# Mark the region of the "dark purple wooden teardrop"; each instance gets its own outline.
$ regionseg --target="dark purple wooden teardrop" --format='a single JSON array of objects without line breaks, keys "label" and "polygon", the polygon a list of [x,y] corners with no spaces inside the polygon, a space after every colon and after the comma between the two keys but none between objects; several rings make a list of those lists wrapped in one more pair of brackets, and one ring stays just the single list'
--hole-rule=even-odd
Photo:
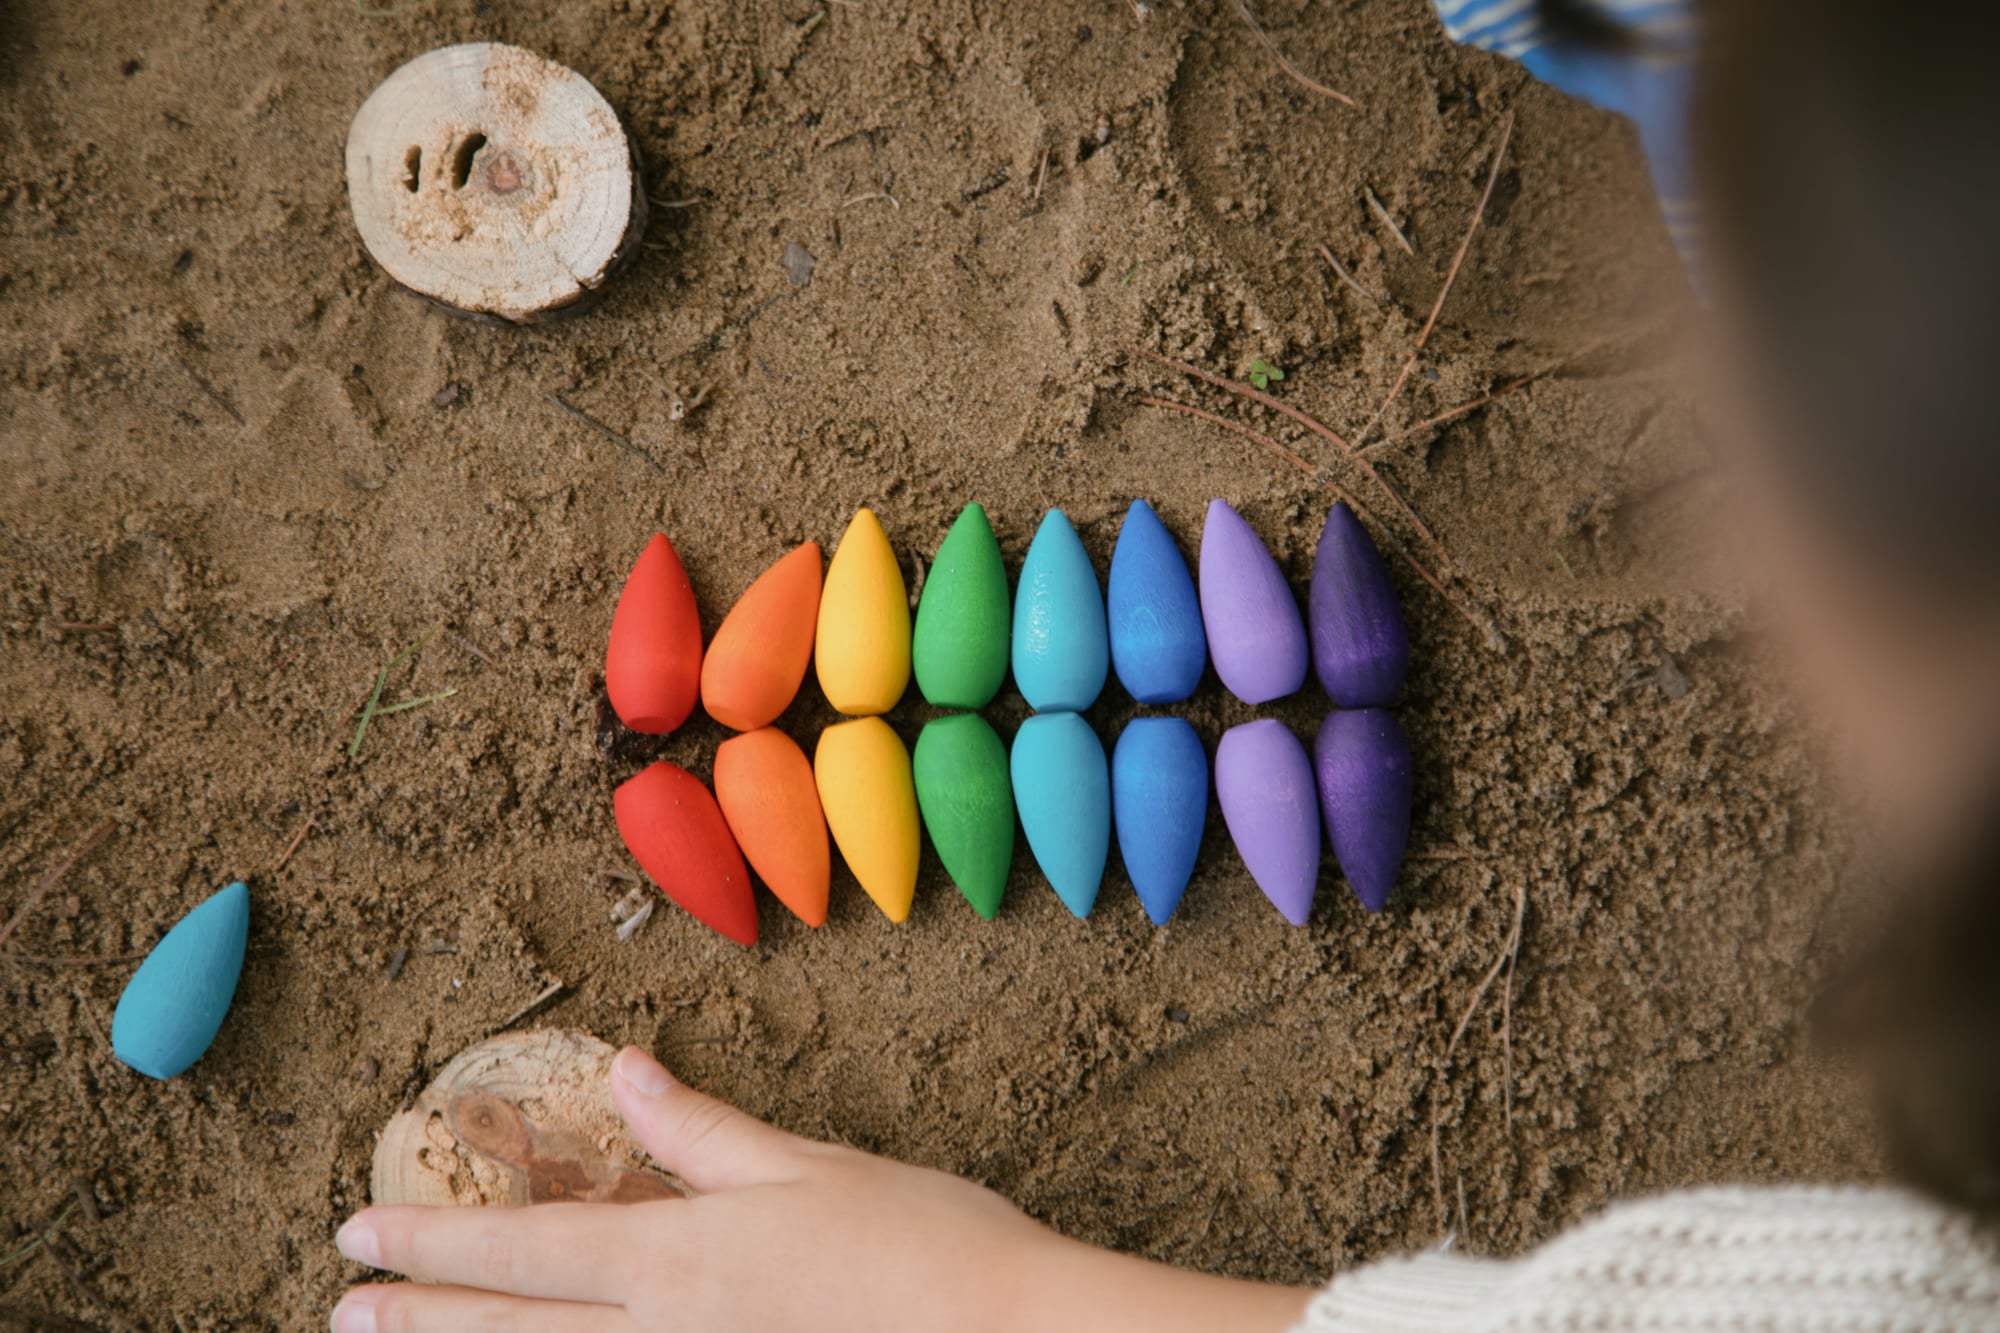
[{"label": "dark purple wooden teardrop", "polygon": [[1394,716],[1382,709],[1339,710],[1328,715],[1317,736],[1314,757],[1322,817],[1335,857],[1354,892],[1368,912],[1380,911],[1390,897],[1403,861],[1411,822],[1413,781],[1411,750]]},{"label": "dark purple wooden teardrop", "polygon": [[1336,502],[1329,514],[1316,552],[1309,594],[1309,625],[1313,665],[1320,682],[1337,706],[1347,709],[1383,707],[1394,701],[1406,677],[1410,650],[1406,627],[1386,564],[1361,523],[1345,503]]}]

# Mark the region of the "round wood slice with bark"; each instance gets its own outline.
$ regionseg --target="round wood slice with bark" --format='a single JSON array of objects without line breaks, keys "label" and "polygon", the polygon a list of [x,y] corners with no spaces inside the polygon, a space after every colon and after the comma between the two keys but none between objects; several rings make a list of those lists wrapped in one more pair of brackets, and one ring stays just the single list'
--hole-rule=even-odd
[{"label": "round wood slice with bark", "polygon": [[636,251],[646,222],[646,202],[634,153],[620,120],[598,90],[578,73],[524,49],[497,43],[471,43],[432,50],[399,67],[361,104],[346,143],[346,173],[355,225],[367,249],[396,282],[452,311],[517,323],[532,323],[581,309]]},{"label": "round wood slice with bark", "polygon": [[464,1050],[444,1067],[411,1107],[391,1118],[378,1140],[371,1168],[372,1203],[474,1206],[517,1206],[560,1201],[631,1203],[684,1197],[686,1189],[658,1168],[627,1132],[610,1095],[609,1072],[615,1049],[588,1034],[559,1028],[502,1034]]}]

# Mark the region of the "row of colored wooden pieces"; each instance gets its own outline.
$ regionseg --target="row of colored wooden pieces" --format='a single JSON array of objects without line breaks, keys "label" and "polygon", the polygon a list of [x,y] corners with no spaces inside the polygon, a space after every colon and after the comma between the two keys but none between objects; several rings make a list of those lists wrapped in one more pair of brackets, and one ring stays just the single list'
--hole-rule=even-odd
[{"label": "row of colored wooden pieces", "polygon": [[[1107,599],[1075,530],[1059,510],[1047,514],[1027,554],[1011,612],[1005,566],[983,508],[969,504],[938,550],[912,626],[900,567],[879,522],[866,508],[856,515],[821,583],[818,546],[808,542],[765,571],[724,620],[704,660],[693,592],[670,542],[656,535],[631,575],[614,616],[606,676],[613,708],[637,731],[670,732],[691,714],[697,692],[711,715],[745,733],[717,750],[717,805],[691,774],[658,764],[619,789],[618,820],[629,847],[672,897],[733,939],[755,940],[755,911],[737,842],[775,893],[811,925],[824,921],[830,872],[826,824],[868,893],[893,920],[907,916],[916,881],[918,808],[955,883],[984,916],[996,912],[1012,857],[1015,806],[1049,882],[1080,916],[1095,902],[1117,807],[1121,849],[1150,915],[1164,922],[1187,885],[1207,814],[1207,758],[1184,720],[1142,717],[1122,735],[1113,764],[1076,710],[1095,702],[1110,664],[1142,703],[1176,702],[1194,692],[1212,648],[1223,683],[1247,703],[1279,698],[1302,686],[1309,657],[1331,696],[1357,712],[1328,718],[1316,767],[1281,723],[1259,722],[1232,729],[1217,752],[1217,796],[1253,875],[1289,919],[1303,921],[1318,874],[1321,818],[1363,903],[1378,909],[1393,884],[1409,822],[1409,756],[1398,727],[1376,706],[1394,697],[1407,668],[1407,639],[1385,565],[1351,511],[1335,505],[1314,558],[1310,633],[1276,561],[1240,516],[1218,499],[1203,529],[1199,594],[1171,535],[1144,500],[1133,503],[1114,549]],[[895,732],[868,717],[895,705],[913,672],[926,699],[940,707],[981,708],[999,691],[1011,662],[1024,697],[1045,714],[1022,726],[1012,755],[979,717],[938,718],[921,733],[914,766]],[[791,739],[767,728],[793,699],[810,661],[835,708],[861,717],[826,730],[812,765]],[[1166,837],[1125,837],[1152,818],[1172,826]]]},{"label": "row of colored wooden pieces", "polygon": [[[1092,911],[1107,865],[1114,827],[1126,869],[1150,918],[1161,925],[1174,913],[1193,874],[1207,821],[1210,764],[1200,739],[1185,718],[1145,716],[1126,725],[1108,762],[1103,745],[1079,714],[1063,711],[1029,717],[1008,747],[983,717],[968,712],[932,719],[919,734],[914,761],[897,733],[878,716],[843,721],[823,730],[812,762],[786,733],[769,726],[731,738],[716,753],[714,797],[693,773],[657,761],[618,788],[614,802],[619,833],[639,863],[673,900],[705,923],[747,947],[757,940],[757,918],[749,866],[796,916],[815,928],[827,918],[831,877],[828,829],[861,886],[890,921],[906,920],[914,901],[920,853],[920,818],[950,878],[981,917],[995,917],[1011,871],[1017,814],[1037,863],[1065,905],[1079,918]],[[1323,832],[1358,899],[1372,912],[1384,906],[1402,864],[1411,813],[1411,753],[1391,713],[1367,709],[1332,711],[1321,726],[1313,757],[1283,722],[1263,718],[1227,730],[1215,754],[1215,793],[1233,842],[1254,879],[1287,920],[1304,925],[1320,878]]]},{"label": "row of colored wooden pieces", "polygon": [[936,554],[913,621],[900,565],[878,519],[865,507],[855,515],[822,579],[818,545],[806,542],[761,574],[726,617],[704,655],[695,593],[669,540],[656,534],[629,577],[614,616],[607,659],[607,692],[618,715],[634,730],[661,735],[685,723],[699,700],[713,717],[739,732],[767,725],[790,704],[811,663],[833,708],[852,717],[885,713],[901,699],[913,672],[924,698],[937,707],[975,710],[987,706],[1011,671],[1022,694],[1037,712],[1084,710],[1095,701],[1113,664],[1127,692],[1146,705],[1178,702],[1192,695],[1211,656],[1223,684],[1246,704],[1261,704],[1296,692],[1313,666],[1333,703],[1342,708],[1384,707],[1394,700],[1408,668],[1407,636],[1385,563],[1346,505],[1332,507],[1316,552],[1306,617],[1269,550],[1244,520],[1219,498],[1210,505],[1201,540],[1199,593],[1172,536],[1145,500],[1133,502],[1115,546],[1105,591],[1075,530],[1060,509],[1046,514],[1023,562],[1017,593],[1011,596],[1000,548],[981,505],[967,505]]}]

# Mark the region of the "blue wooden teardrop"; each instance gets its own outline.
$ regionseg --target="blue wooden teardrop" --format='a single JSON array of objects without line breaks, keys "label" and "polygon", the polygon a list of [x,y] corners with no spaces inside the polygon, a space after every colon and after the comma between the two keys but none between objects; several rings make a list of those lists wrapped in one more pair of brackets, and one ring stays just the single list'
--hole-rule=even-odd
[{"label": "blue wooden teardrop", "polygon": [[1136,700],[1153,705],[1188,699],[1198,686],[1207,660],[1206,638],[1196,588],[1185,560],[1169,531],[1146,500],[1137,499],[1129,509],[1112,556],[1106,594],[1111,657],[1121,684]]},{"label": "blue wooden teardrop", "polygon": [[112,1028],[113,1051],[120,1060],[139,1072],[160,1080],[176,1076],[196,1062],[212,1043],[231,1005],[245,956],[249,916],[248,887],[238,881],[217,892],[193,909],[157,944],[125,987],[115,1011]]},{"label": "blue wooden teardrop", "polygon": [[1050,712],[1028,718],[1016,733],[1009,760],[1017,810],[1030,847],[1046,878],[1075,917],[1086,917],[1094,905],[1108,856],[1112,822],[1109,771],[1103,746],[1087,723],[1074,712]]},{"label": "blue wooden teardrop", "polygon": [[1081,711],[1097,699],[1108,673],[1109,655],[1104,602],[1093,565],[1073,526],[1059,508],[1047,513],[1024,559],[1014,601],[1011,658],[1017,688],[1036,711]]},{"label": "blue wooden teardrop", "polygon": [[1177,907],[1194,870],[1203,835],[1208,801],[1208,762],[1201,741],[1187,720],[1177,717],[1139,717],[1127,725],[1114,747],[1111,774],[1114,820],[1124,864],[1145,910],[1155,925],[1164,925]]}]

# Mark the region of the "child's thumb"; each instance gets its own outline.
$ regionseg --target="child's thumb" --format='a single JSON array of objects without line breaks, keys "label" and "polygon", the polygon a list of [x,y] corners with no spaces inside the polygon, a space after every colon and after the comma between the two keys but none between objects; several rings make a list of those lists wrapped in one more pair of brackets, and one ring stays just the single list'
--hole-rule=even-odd
[{"label": "child's thumb", "polygon": [[636,1047],[626,1047],[613,1062],[611,1083],[615,1102],[638,1143],[661,1164],[701,1192],[713,1192],[790,1179],[796,1174],[798,1140],[731,1106],[679,1084],[657,1061]]}]

